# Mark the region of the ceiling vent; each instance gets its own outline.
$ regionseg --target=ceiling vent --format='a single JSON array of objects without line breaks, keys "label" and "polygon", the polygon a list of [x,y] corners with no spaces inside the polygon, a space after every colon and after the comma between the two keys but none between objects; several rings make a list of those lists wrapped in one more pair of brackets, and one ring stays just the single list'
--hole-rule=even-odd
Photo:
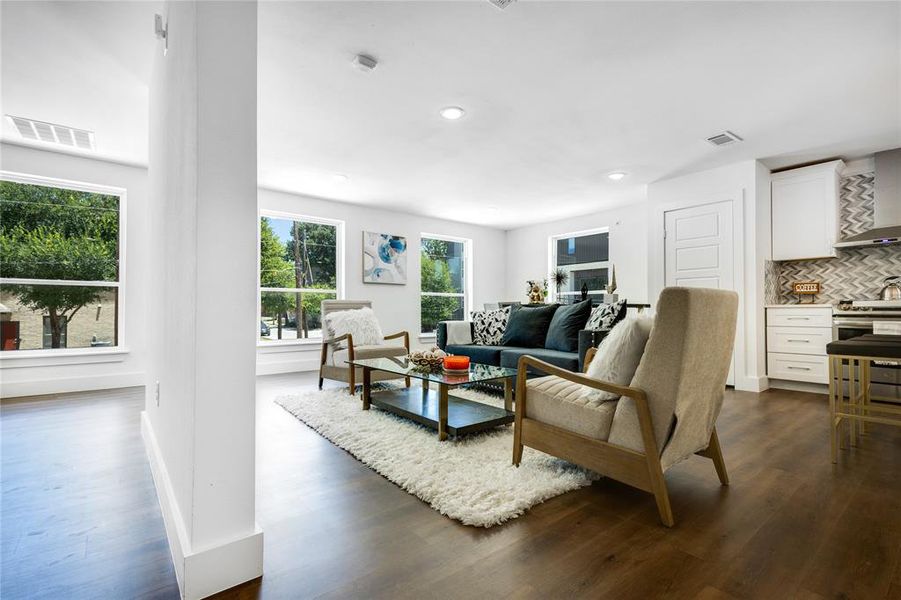
[{"label": "ceiling vent", "polygon": [[94,150],[94,132],[15,116],[7,115],[23,139],[46,142],[86,150]]},{"label": "ceiling vent", "polygon": [[715,146],[723,146],[742,141],[742,138],[730,131],[725,131],[707,138],[708,142]]},{"label": "ceiling vent", "polygon": [[504,9],[516,0],[487,0],[492,4],[498,8],[503,10]]}]

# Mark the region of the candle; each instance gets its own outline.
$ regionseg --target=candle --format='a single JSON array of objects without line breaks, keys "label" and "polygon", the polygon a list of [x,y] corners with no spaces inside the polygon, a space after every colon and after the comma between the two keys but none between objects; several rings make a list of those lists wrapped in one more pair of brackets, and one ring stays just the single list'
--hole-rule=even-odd
[{"label": "candle", "polygon": [[444,358],[444,368],[451,370],[463,370],[469,368],[470,360],[469,356],[458,356],[452,355]]}]

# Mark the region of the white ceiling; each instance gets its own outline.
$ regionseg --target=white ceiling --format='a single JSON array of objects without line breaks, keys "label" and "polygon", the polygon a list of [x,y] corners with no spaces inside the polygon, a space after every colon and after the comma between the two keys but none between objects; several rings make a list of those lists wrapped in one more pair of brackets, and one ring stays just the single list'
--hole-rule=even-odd
[{"label": "white ceiling", "polygon": [[[0,77],[2,81],[2,97],[0,103],[3,113],[95,131],[96,152],[84,153],[124,162],[146,164],[148,155],[148,84],[155,40],[153,33],[153,15],[159,4],[152,2],[12,2],[5,0],[0,5]],[[22,143],[21,137],[7,119],[3,118],[2,139]],[[39,141],[30,145],[42,146]]]},{"label": "white ceiling", "polygon": [[[259,138],[261,186],[508,228],[588,212],[644,199],[644,185],[657,179],[746,159],[761,158],[772,168],[840,155],[850,158],[901,144],[901,2],[628,3],[521,1],[501,12],[483,0],[468,2],[266,2],[260,4]],[[152,16],[157,3],[2,3],[2,112],[97,131],[97,154],[118,160],[147,163],[147,86],[153,49]],[[703,139],[728,128],[747,140],[733,147],[713,148]],[[372,54],[381,62],[373,73],[360,73],[350,65],[358,51]],[[446,105],[462,105],[468,113],[455,123],[441,119],[436,111]],[[605,174],[621,169],[630,175],[619,183],[610,182]],[[4,122],[3,137],[15,140],[19,136]],[[335,181],[334,173],[347,174],[348,182]]]}]

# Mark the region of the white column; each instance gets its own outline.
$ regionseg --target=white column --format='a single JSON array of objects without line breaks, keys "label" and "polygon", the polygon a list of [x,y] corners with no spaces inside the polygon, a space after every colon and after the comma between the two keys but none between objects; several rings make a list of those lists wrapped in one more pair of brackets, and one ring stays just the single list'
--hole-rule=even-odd
[{"label": "white column", "polygon": [[157,250],[154,280],[157,284],[148,320],[152,329],[153,361],[150,380],[159,382],[159,398],[154,384],[149,387],[142,426],[182,594],[186,598],[201,598],[262,575],[262,533],[255,523],[255,391],[257,199],[256,128],[257,2],[167,2],[164,8],[169,40],[159,41],[151,83],[150,170],[153,241]]}]

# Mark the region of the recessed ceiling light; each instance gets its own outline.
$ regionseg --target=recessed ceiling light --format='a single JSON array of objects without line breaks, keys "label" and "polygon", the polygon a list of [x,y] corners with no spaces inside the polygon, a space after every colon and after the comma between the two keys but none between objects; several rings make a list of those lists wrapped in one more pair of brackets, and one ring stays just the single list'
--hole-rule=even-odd
[{"label": "recessed ceiling light", "polygon": [[624,172],[614,172],[607,175],[608,178],[614,181],[618,181],[623,179],[627,174]]},{"label": "recessed ceiling light", "polygon": [[336,181],[341,182],[346,182],[349,180],[348,176],[344,174],[337,173],[333,175],[333,179]]},{"label": "recessed ceiling light", "polygon": [[451,120],[456,120],[462,117],[466,113],[462,108],[455,106],[450,106],[441,109],[440,114],[444,119]]}]

